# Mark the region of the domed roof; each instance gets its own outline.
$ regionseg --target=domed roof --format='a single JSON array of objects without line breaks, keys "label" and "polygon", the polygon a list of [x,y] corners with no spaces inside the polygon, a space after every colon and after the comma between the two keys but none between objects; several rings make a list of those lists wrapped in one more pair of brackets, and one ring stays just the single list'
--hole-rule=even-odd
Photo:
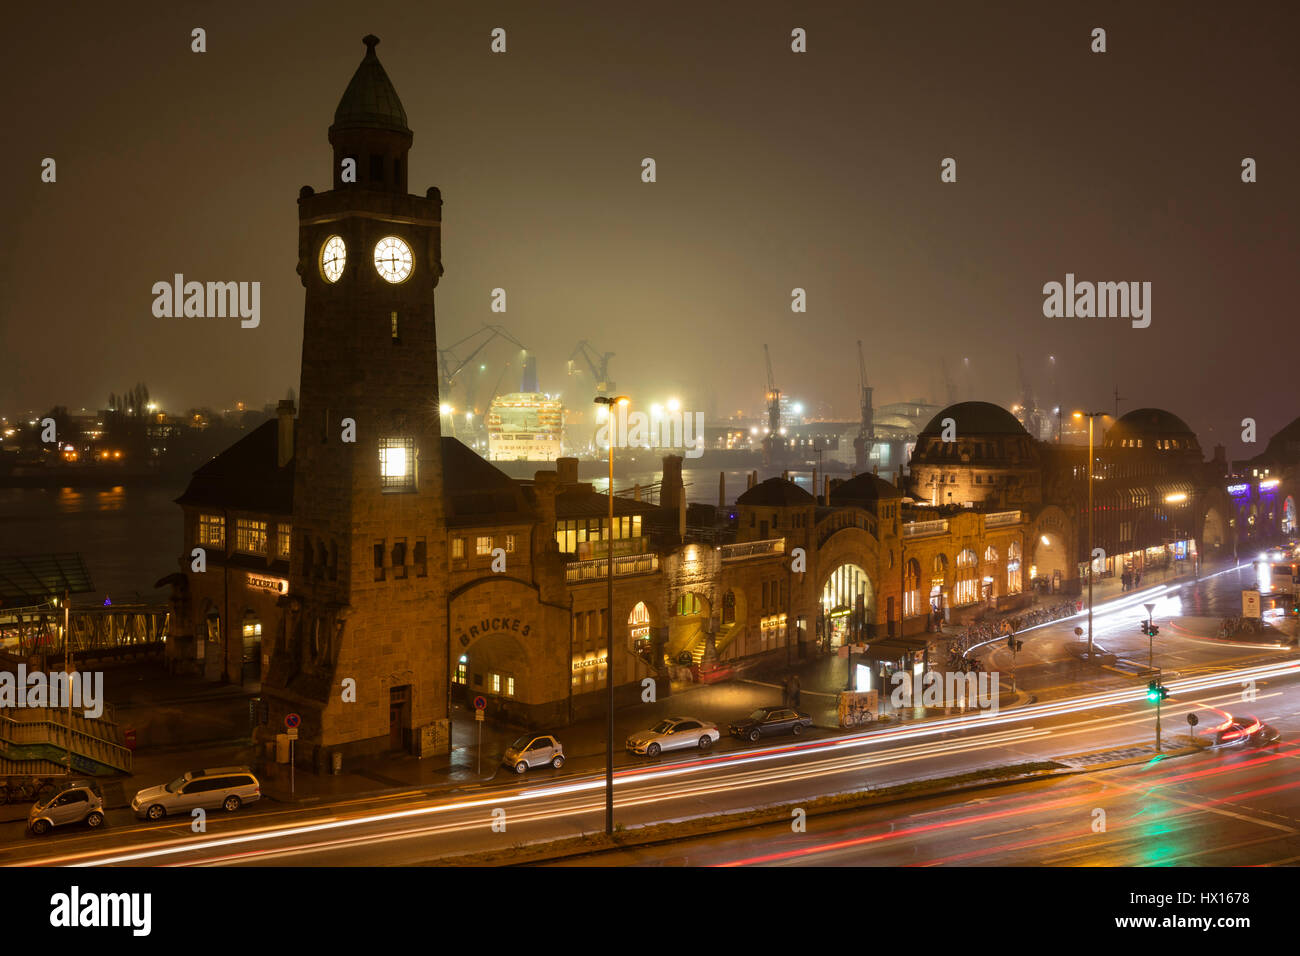
[{"label": "domed roof", "polygon": [[1106,433],[1105,446],[1110,447],[1125,439],[1139,438],[1152,440],[1169,439],[1190,439],[1189,448],[1198,447],[1195,435],[1187,424],[1179,417],[1165,410],[1156,408],[1140,408],[1129,412],[1120,417]]},{"label": "domed roof", "polygon": [[1268,443],[1264,454],[1259,457],[1289,463],[1300,460],[1300,418],[1296,418],[1272,436]]},{"label": "domed roof", "polygon": [[889,482],[871,473],[863,473],[830,489],[830,504],[836,506],[844,506],[856,504],[873,504],[882,499],[898,499],[902,497],[902,492]]},{"label": "domed roof", "polygon": [[814,504],[815,500],[811,494],[799,487],[793,482],[780,477],[772,477],[749,489],[737,498],[737,505],[773,507],[806,506]]},{"label": "domed roof", "polygon": [[973,435],[1028,435],[1027,430],[1009,411],[995,404],[979,401],[970,401],[951,405],[936,414],[922,430],[921,435],[938,435],[943,431],[943,419],[952,418],[955,422],[957,435],[962,438]]},{"label": "domed roof", "polygon": [[356,70],[337,107],[332,129],[383,129],[410,134],[406,114],[393,85],[377,57],[374,49],[380,40],[372,34],[363,39],[368,51]]}]

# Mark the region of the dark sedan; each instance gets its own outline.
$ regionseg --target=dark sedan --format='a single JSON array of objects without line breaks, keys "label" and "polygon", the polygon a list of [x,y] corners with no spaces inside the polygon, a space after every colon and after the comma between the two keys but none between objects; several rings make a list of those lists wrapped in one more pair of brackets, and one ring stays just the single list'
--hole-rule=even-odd
[{"label": "dark sedan", "polygon": [[730,724],[729,733],[734,736],[756,742],[760,737],[791,733],[797,736],[812,725],[811,715],[786,707],[761,707],[744,718]]}]

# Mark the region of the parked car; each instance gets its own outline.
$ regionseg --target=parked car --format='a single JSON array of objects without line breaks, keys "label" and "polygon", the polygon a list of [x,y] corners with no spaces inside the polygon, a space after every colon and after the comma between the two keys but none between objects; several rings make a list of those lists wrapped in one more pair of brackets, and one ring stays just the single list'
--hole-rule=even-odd
[{"label": "parked car", "polygon": [[714,723],[690,717],[667,717],[649,729],[635,733],[626,739],[626,748],[631,752],[653,757],[663,751],[696,747],[701,750],[709,750],[720,738],[720,732]]},{"label": "parked car", "polygon": [[249,767],[230,766],[189,772],[167,784],[139,790],[130,804],[137,817],[143,819],[158,820],[171,813],[187,813],[197,808],[208,809],[222,808],[232,813],[244,805],[260,799],[260,783]]},{"label": "parked car", "polygon": [[730,724],[729,732],[734,736],[756,742],[760,737],[788,733],[798,735],[813,724],[809,714],[786,707],[773,706],[758,708],[746,717]]},{"label": "parked car", "polygon": [[551,735],[536,735],[530,734],[519,737],[504,753],[502,764],[521,774],[534,767],[549,765],[559,770],[565,761],[562,744]]},{"label": "parked car", "polygon": [[84,823],[93,830],[102,826],[104,819],[102,795],[97,784],[85,781],[62,785],[44,802],[39,801],[30,809],[27,825],[29,830],[38,835],[46,834],[52,827],[76,823]]}]

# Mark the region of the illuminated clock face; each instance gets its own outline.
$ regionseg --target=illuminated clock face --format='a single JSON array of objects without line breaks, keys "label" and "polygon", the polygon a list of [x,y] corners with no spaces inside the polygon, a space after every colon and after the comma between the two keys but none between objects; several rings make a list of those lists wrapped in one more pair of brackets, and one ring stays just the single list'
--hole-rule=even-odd
[{"label": "illuminated clock face", "polygon": [[331,236],[322,247],[321,258],[321,264],[322,272],[327,281],[332,283],[338,281],[342,274],[346,260],[346,247],[344,241],[338,236]]},{"label": "illuminated clock face", "polygon": [[391,283],[400,283],[410,275],[412,268],[412,254],[408,245],[398,237],[387,237],[380,240],[375,247],[374,258],[375,266],[382,278]]}]

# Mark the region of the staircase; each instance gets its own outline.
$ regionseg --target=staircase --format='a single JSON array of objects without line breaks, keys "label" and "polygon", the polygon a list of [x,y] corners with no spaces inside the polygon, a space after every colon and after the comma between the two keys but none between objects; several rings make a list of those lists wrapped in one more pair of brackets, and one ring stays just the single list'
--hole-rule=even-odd
[{"label": "staircase", "polygon": [[[737,623],[733,623],[722,626],[716,634],[715,643],[715,648],[720,658],[723,651],[740,628]],[[697,666],[702,663],[707,646],[706,636],[702,631],[690,648],[693,663]]]},{"label": "staircase", "polygon": [[[60,773],[65,769],[69,750],[74,771],[89,775],[104,775],[131,772],[132,752],[123,745],[120,728],[109,718],[88,719],[80,712],[72,711],[70,726],[68,710],[49,708],[11,708],[0,712],[0,767],[39,765],[46,768],[52,763]],[[24,773],[24,770],[6,770],[5,773]]]}]

